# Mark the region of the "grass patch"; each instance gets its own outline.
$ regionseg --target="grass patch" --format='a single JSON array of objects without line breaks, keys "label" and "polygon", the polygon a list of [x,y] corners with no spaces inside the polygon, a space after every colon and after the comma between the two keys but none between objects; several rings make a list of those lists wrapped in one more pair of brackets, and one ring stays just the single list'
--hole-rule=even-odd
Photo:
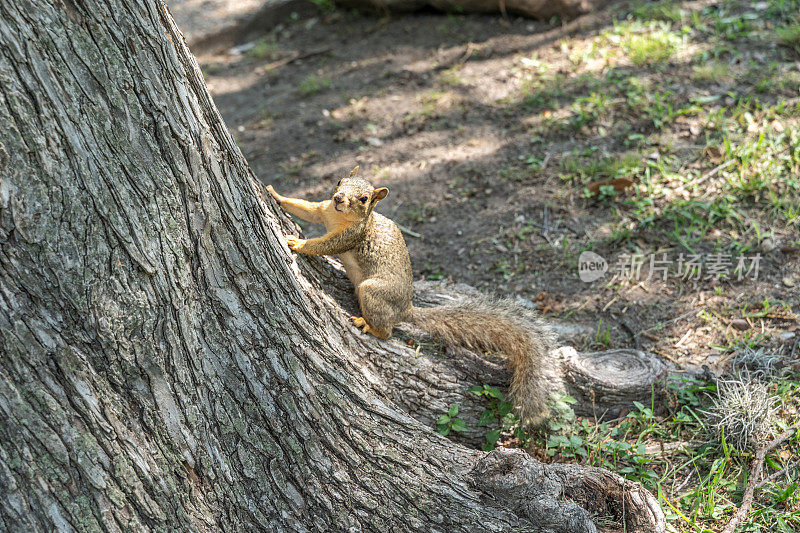
[{"label": "grass patch", "polygon": [[251,59],[258,60],[274,60],[279,56],[280,49],[277,43],[267,38],[262,38],[256,42],[256,44],[246,52],[247,56]]},{"label": "grass patch", "polygon": [[[599,423],[590,418],[576,417],[570,406],[576,401],[568,396],[555,399],[553,405],[557,416],[551,422],[543,442],[534,442],[549,460],[573,462],[611,469],[627,478],[641,483],[659,497],[672,531],[688,531],[717,530],[729,520],[742,498],[742,479],[746,476],[752,457],[751,449],[737,449],[710,420],[709,413],[725,399],[725,392],[716,382],[673,377],[668,384],[669,396],[663,400],[652,399],[646,406],[637,402],[629,414],[618,420]],[[796,470],[778,478],[759,492],[747,522],[752,527],[748,531],[794,531],[800,524],[800,494],[797,490],[798,474]],[[761,390],[788,416],[795,413],[799,405],[797,392],[800,385],[796,373],[752,383],[754,390]],[[800,450],[800,438],[794,437],[767,458],[765,474],[774,473],[790,464]],[[780,433],[786,420],[764,420],[764,437]],[[493,442],[519,436],[504,428],[490,432]],[[604,344],[604,329],[598,325],[598,344]]]},{"label": "grass patch", "polygon": [[776,34],[778,43],[794,50],[795,52],[800,53],[800,23],[795,23],[776,28]]},{"label": "grass patch", "polygon": [[462,85],[464,81],[461,77],[459,73],[461,69],[461,65],[457,65],[443,71],[439,76],[438,80],[441,84],[452,87],[456,87]]},{"label": "grass patch", "polygon": [[317,76],[312,75],[303,80],[298,87],[300,94],[306,97],[310,96],[330,87],[331,83],[331,79],[327,77]]},{"label": "grass patch", "polygon": [[449,108],[453,103],[453,97],[452,93],[445,91],[430,90],[420,96],[418,100],[421,105],[421,109],[419,111],[419,115],[429,118],[434,117],[438,117],[441,113]]},{"label": "grass patch", "polygon": [[693,80],[699,82],[723,82],[731,80],[730,70],[730,66],[724,63],[716,61],[709,61],[693,67]]},{"label": "grass patch", "polygon": [[683,12],[679,6],[675,2],[669,1],[660,1],[656,2],[650,1],[638,2],[632,9],[631,14],[634,18],[644,21],[659,20],[675,23],[681,22],[683,16]]},{"label": "grass patch", "polygon": [[624,49],[627,56],[635,66],[647,66],[660,64],[668,62],[677,51],[681,41],[677,35],[669,31],[657,30],[647,34],[631,35],[624,43]]},{"label": "grass patch", "polygon": [[336,6],[334,0],[311,0],[311,2],[317,6],[320,10],[326,13],[330,13],[336,10]]}]

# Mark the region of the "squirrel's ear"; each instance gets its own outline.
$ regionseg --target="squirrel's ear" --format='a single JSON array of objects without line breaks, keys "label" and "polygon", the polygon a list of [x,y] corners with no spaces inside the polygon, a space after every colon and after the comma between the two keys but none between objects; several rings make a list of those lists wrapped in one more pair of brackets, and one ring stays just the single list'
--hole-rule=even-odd
[{"label": "squirrel's ear", "polygon": [[357,176],[358,170],[359,170],[359,166],[355,166],[351,171],[349,175],[349,177],[353,177]]},{"label": "squirrel's ear", "polygon": [[373,191],[373,198],[376,202],[386,197],[388,193],[388,188],[384,187],[383,187]]}]

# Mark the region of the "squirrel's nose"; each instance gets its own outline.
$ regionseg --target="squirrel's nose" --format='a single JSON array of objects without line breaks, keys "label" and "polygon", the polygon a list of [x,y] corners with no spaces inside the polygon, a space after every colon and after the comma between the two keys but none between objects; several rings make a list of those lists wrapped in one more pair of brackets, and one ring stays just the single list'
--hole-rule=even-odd
[{"label": "squirrel's nose", "polygon": [[336,203],[342,203],[344,200],[344,194],[340,192],[340,193],[335,194],[333,198]]}]

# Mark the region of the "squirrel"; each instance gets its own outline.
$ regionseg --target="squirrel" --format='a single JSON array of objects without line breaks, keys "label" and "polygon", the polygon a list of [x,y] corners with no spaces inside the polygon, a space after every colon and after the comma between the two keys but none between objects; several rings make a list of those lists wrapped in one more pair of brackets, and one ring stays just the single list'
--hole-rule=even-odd
[{"label": "squirrel", "polygon": [[298,253],[339,256],[355,289],[362,316],[350,318],[354,325],[380,339],[389,339],[395,325],[401,322],[413,324],[443,343],[505,355],[514,373],[510,390],[520,417],[525,423],[533,425],[542,423],[549,413],[548,403],[552,372],[548,355],[555,347],[556,337],[537,313],[512,300],[482,296],[463,302],[428,308],[412,306],[413,278],[409,253],[401,231],[392,220],[374,211],[375,205],[389,194],[386,187],[375,188],[369,181],[357,176],[359,167],[355,166],[348,177],[340,179],[330,201],[314,202],[281,196],[269,185],[267,190],[281,208],[306,221],[325,225],[327,234],[310,240],[286,235],[285,240],[290,249]]}]

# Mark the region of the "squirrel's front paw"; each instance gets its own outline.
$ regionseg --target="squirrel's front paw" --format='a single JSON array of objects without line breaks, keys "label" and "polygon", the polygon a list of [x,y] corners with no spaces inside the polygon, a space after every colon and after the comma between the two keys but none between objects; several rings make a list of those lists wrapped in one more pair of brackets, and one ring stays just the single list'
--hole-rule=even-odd
[{"label": "squirrel's front paw", "polygon": [[281,204],[282,200],[282,196],[275,192],[274,187],[273,189],[272,185],[268,185],[267,184],[266,189],[269,193],[276,201],[279,205]]},{"label": "squirrel's front paw", "polygon": [[287,244],[292,251],[299,251],[307,240],[292,236],[287,236],[285,239]]}]

